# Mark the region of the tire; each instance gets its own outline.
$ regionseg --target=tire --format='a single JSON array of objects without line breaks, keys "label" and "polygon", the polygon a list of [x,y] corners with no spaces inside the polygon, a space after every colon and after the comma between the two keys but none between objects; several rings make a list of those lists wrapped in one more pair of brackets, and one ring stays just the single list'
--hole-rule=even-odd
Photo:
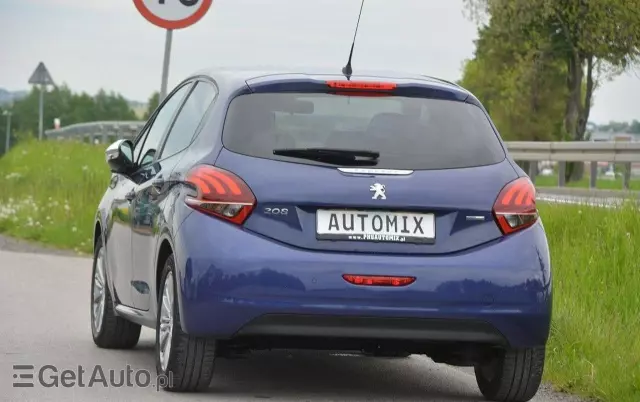
[{"label": "tire", "polygon": [[487,400],[505,402],[527,402],[535,396],[541,383],[545,360],[545,347],[526,349],[511,349],[500,351],[492,361],[475,367],[476,380],[481,392]]},{"label": "tire", "polygon": [[[217,345],[214,338],[190,336],[183,331],[180,324],[180,316],[176,291],[175,264],[173,255],[170,255],[164,265],[158,295],[158,310],[156,326],[156,363],[157,375],[165,377],[167,385],[163,389],[176,392],[188,392],[201,391],[208,388],[213,376]],[[172,292],[171,303],[166,303],[172,307],[170,313],[162,306],[165,298],[165,292]],[[163,351],[161,343],[170,345],[168,351]],[[169,325],[166,317],[172,317]],[[170,333],[169,340],[164,335],[166,333]],[[164,336],[165,341],[161,341]]]},{"label": "tire", "polygon": [[[94,252],[90,305],[90,311],[92,334],[94,342],[98,347],[108,349],[129,349],[136,346],[140,336],[141,326],[116,315],[113,300],[109,288],[107,279],[103,243],[100,235],[96,240],[96,246]],[[99,297],[100,291],[99,286],[102,286],[102,294],[100,299]],[[95,302],[98,298],[100,300],[97,306]]]}]

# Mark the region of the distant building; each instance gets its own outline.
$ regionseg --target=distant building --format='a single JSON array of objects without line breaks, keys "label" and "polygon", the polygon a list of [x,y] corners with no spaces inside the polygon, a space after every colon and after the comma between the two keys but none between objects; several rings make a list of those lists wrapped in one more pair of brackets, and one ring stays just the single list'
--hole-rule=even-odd
[{"label": "distant building", "polygon": [[598,131],[592,131],[590,134],[590,141],[620,141],[631,142],[640,141],[640,134],[628,133],[620,132]]},{"label": "distant building", "polygon": [[[608,141],[631,142],[640,141],[640,134],[609,131],[594,131],[591,132],[590,141]],[[614,168],[614,163],[606,162],[597,162],[601,172],[613,172]],[[640,174],[640,164],[634,162],[631,167],[633,176]]]}]

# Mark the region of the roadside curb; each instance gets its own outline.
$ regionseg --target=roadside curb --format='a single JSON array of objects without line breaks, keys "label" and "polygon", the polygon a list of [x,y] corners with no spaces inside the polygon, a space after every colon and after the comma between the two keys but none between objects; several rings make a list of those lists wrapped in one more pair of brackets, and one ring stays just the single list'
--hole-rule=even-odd
[{"label": "roadside curb", "polygon": [[58,249],[38,243],[28,241],[14,238],[9,236],[0,234],[0,250],[5,251],[22,253],[45,254],[63,256],[71,257],[86,258],[87,255],[70,250]]}]

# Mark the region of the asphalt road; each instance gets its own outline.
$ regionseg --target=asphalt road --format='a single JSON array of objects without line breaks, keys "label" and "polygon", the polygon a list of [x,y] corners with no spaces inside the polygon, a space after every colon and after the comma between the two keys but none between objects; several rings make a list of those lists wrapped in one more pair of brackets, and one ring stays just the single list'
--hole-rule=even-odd
[{"label": "asphalt road", "polygon": [[614,208],[623,204],[625,200],[633,200],[640,203],[640,192],[636,191],[607,190],[599,189],[594,189],[572,188],[567,187],[559,188],[549,188],[543,187],[537,189],[537,193],[536,197],[537,201],[543,201],[562,204],[577,204],[608,208]]},{"label": "asphalt road", "polygon": [[[97,349],[92,342],[89,320],[90,259],[53,254],[0,236],[0,385],[0,401],[152,401],[177,400],[206,401],[249,401],[253,400],[298,401],[482,401],[471,371],[434,363],[426,357],[416,355],[406,359],[377,359],[351,355],[338,355],[328,352],[280,351],[256,353],[243,360],[220,360],[216,365],[216,377],[205,394],[174,394],[155,390],[153,376],[148,387],[104,387],[103,382],[87,387],[93,372],[99,364],[109,383],[109,369],[125,372],[129,364],[132,370],[146,370],[154,376],[153,331],[145,330],[138,346],[131,351],[113,351]],[[13,387],[13,381],[32,382],[27,379],[13,378],[17,373],[34,373],[37,379],[40,368],[51,364],[59,370],[56,376],[52,368],[43,371],[45,383],[51,384],[58,378],[59,387],[46,387],[37,383],[31,388]],[[555,393],[544,387],[535,398],[535,402],[578,401],[572,397]],[[62,387],[61,371],[66,370],[78,371],[79,364],[84,369],[83,387],[79,386],[77,378],[65,377],[68,388]],[[12,368],[15,364],[35,366],[33,370],[16,371]],[[147,379],[142,371],[138,379],[144,384]],[[15,252],[26,246],[28,253]]]}]

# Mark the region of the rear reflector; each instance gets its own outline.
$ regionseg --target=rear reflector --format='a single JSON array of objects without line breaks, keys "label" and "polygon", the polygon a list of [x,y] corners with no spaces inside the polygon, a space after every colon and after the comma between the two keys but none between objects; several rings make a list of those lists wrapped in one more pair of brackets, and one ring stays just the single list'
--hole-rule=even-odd
[{"label": "rear reflector", "polygon": [[535,198],[536,191],[535,187],[528,177],[521,177],[507,184],[501,191],[493,207],[493,211],[496,221],[502,232],[505,235],[513,233],[533,225],[539,217],[536,205]]},{"label": "rear reflector", "polygon": [[375,82],[359,81],[327,81],[327,85],[332,88],[341,89],[347,89],[370,90],[393,90],[398,86],[394,83]]},{"label": "rear reflector", "polygon": [[200,212],[226,220],[239,225],[243,224],[254,208],[256,201],[254,194],[245,182],[233,173],[213,166],[205,165],[199,165],[192,169],[187,175],[186,181],[194,187],[197,193],[193,196],[187,196],[185,200],[186,204]]},{"label": "rear reflector", "polygon": [[415,282],[416,278],[414,277],[383,276],[377,276],[355,275],[346,274],[342,277],[348,282],[355,285],[370,286],[390,286],[395,287],[406,286]]}]

